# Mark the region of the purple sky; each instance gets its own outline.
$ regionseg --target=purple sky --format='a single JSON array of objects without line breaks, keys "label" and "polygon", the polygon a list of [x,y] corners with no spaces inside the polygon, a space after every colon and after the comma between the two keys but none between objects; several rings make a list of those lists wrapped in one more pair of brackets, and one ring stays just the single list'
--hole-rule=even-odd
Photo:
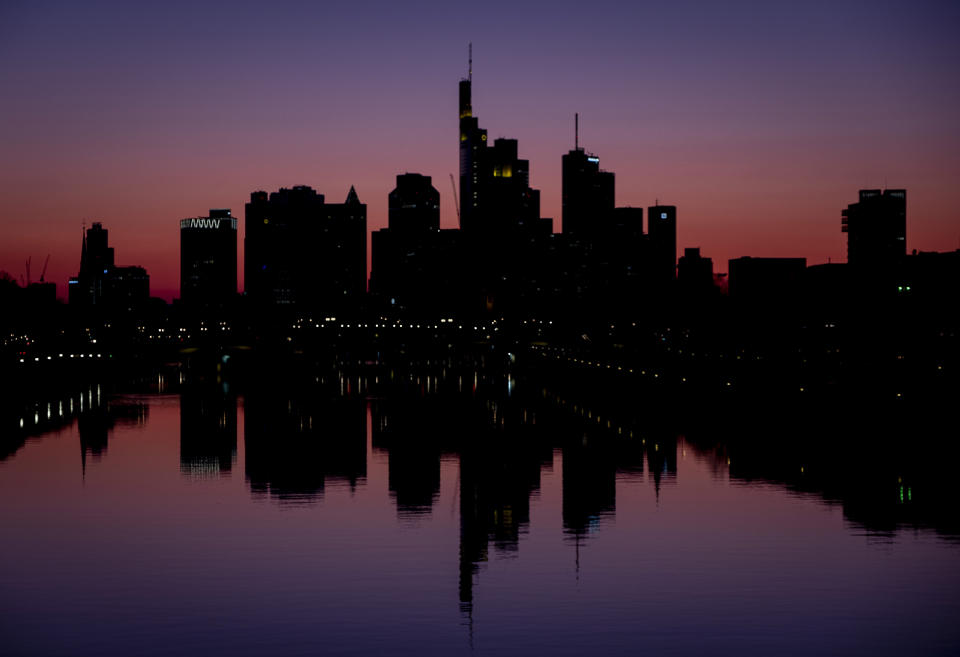
[{"label": "purple sky", "polygon": [[863,187],[905,187],[908,191],[908,249],[945,250],[960,248],[960,39],[960,4],[952,2],[800,3],[741,2],[593,3],[386,3],[231,3],[167,2],[152,8],[124,2],[56,3],[7,1],[0,8],[0,186],[5,198],[0,216],[0,268],[19,276],[32,255],[34,276],[51,253],[47,278],[62,285],[78,268],[82,221],[100,220],[107,227],[120,264],[141,264],[151,272],[153,293],[168,298],[178,293],[178,219],[229,206],[239,218],[250,191],[307,183],[340,203],[352,183],[367,206],[370,229],[385,226],[387,195],[398,172],[430,174],[441,195],[442,225],[457,225],[448,174],[457,172],[457,80],[466,73],[466,43],[474,43],[474,110],[491,135],[518,138],[522,157],[530,158],[532,185],[542,190],[542,214],[560,220],[560,156],[573,146],[573,112],[581,112],[581,143],[617,175],[617,203],[644,207],[658,200],[678,206],[678,246],[700,246],[723,272],[728,258],[743,256],[805,256],[812,263],[846,259],[839,213]]}]

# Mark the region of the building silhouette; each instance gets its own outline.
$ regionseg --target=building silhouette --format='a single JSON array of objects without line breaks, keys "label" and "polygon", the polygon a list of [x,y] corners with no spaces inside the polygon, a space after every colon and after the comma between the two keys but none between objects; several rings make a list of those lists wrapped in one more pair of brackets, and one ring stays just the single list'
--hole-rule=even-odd
[{"label": "building silhouette", "polygon": [[286,307],[334,312],[359,305],[366,290],[366,206],[360,202],[353,186],[342,204],[326,204],[324,196],[307,186],[296,186],[291,189],[282,188],[268,195],[265,191],[253,192],[245,208],[245,292],[255,307]]},{"label": "building silhouette", "polygon": [[796,298],[799,294],[805,278],[806,258],[758,258],[746,256],[729,260],[728,268],[729,276],[729,295],[734,299],[749,302],[762,308],[765,304],[785,302]]},{"label": "building silhouette", "polygon": [[541,234],[549,234],[552,230],[552,220],[540,218],[540,191],[529,187],[529,161],[519,158],[517,140],[501,138],[489,144],[487,131],[479,127],[478,118],[473,115],[472,100],[472,54],[468,76],[459,82],[460,160],[460,227],[465,233],[500,238],[518,229]]},{"label": "building silhouette", "polygon": [[688,297],[702,297],[712,292],[715,288],[714,282],[713,263],[711,258],[704,258],[701,254],[699,247],[691,248],[684,248],[684,255],[678,259],[677,274],[679,292]]},{"label": "building silhouette", "polygon": [[237,266],[237,220],[232,217],[230,209],[211,209],[208,217],[187,218],[180,221],[181,268],[180,273],[180,295],[182,303],[193,308],[216,308],[225,306],[236,294]]},{"label": "building silhouette", "polygon": [[108,243],[108,232],[100,222],[95,222],[89,229],[85,229],[83,236],[80,269],[78,275],[68,280],[68,301],[71,306],[84,307],[95,307],[100,310],[125,313],[133,312],[143,307],[149,299],[149,276],[144,268],[137,266],[116,266],[114,250]]},{"label": "building silhouette", "polygon": [[884,190],[870,189],[859,191],[859,201],[849,205],[842,213],[842,232],[847,234],[847,259],[850,266],[861,267],[888,268],[896,265],[906,254],[906,189],[890,189]]},{"label": "building silhouette", "polygon": [[648,227],[649,257],[650,261],[649,274],[652,282],[659,284],[665,284],[676,279],[676,253],[677,249],[676,230],[677,225],[676,206],[658,205],[648,208]]},{"label": "building silhouette", "polygon": [[562,234],[593,235],[608,228],[615,206],[615,178],[613,173],[601,170],[599,164],[599,158],[587,152],[579,145],[577,116],[577,127],[575,131],[575,148],[562,156]]},{"label": "building silhouette", "polygon": [[441,231],[439,227],[439,192],[431,185],[431,177],[413,173],[397,175],[397,186],[388,196],[388,227],[372,233],[372,259],[370,291],[386,309],[422,311],[437,310],[441,299],[449,298],[448,280],[457,263],[449,257],[456,251],[458,231]]},{"label": "building silhouette", "polygon": [[396,233],[413,234],[440,230],[440,193],[431,185],[432,177],[414,173],[405,173],[397,176],[395,189],[390,192],[388,199],[388,228]]}]

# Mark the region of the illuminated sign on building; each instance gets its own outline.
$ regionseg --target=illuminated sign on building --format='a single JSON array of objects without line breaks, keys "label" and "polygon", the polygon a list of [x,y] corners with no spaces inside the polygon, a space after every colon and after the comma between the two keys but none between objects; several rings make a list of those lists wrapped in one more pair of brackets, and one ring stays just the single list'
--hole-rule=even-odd
[{"label": "illuminated sign on building", "polygon": [[230,230],[237,230],[237,219],[233,218],[191,218],[180,220],[180,229],[190,228],[201,229],[212,229],[216,230],[220,228],[222,222],[230,221]]}]

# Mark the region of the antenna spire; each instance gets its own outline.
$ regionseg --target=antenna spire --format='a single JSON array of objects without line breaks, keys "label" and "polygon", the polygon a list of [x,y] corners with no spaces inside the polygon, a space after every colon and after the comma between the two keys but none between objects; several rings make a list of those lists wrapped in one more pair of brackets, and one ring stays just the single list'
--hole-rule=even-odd
[{"label": "antenna spire", "polygon": [[579,114],[575,112],[575,150],[579,150],[579,142],[578,138],[579,134]]},{"label": "antenna spire", "polygon": [[468,47],[468,80],[472,82],[472,42],[469,42]]}]

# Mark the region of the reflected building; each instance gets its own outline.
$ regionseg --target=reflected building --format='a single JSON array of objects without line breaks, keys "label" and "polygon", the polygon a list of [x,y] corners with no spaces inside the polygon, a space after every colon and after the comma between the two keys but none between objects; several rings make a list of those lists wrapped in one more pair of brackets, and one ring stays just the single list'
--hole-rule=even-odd
[{"label": "reflected building", "polygon": [[459,597],[462,611],[469,614],[472,610],[474,579],[481,563],[488,560],[490,542],[497,553],[508,554],[518,550],[520,536],[525,533],[530,521],[530,499],[540,488],[542,469],[552,463],[552,452],[540,428],[533,425],[522,407],[495,408],[491,422],[464,443],[459,455],[460,539]]},{"label": "reflected building", "polygon": [[282,503],[311,503],[321,497],[328,482],[346,483],[353,490],[366,476],[366,427],[367,415],[363,405],[354,400],[330,400],[299,394],[295,395],[272,391],[250,391],[244,398],[245,475],[254,496],[267,496]]},{"label": "reflected building", "polygon": [[567,444],[563,447],[562,470],[562,517],[565,532],[580,537],[596,531],[604,517],[612,516],[616,508],[616,478],[617,470],[616,457],[607,437],[601,436],[596,439]]},{"label": "reflected building", "polygon": [[101,402],[101,395],[99,386],[95,389],[90,389],[81,394],[76,407],[80,408],[80,413],[77,418],[77,430],[80,442],[82,475],[85,477],[88,456],[96,463],[100,461],[107,451],[110,436],[117,425],[126,426],[142,426],[146,424],[149,412],[149,406],[143,402],[126,400],[114,400],[105,404]]},{"label": "reflected building", "polygon": [[[414,403],[389,404],[381,399],[372,404],[373,437],[372,442],[375,449],[386,452],[388,460],[388,488],[397,505],[398,517],[409,519],[429,515],[440,494],[441,444],[451,426],[442,420],[447,416],[434,404],[427,404],[424,399]],[[441,411],[439,416],[432,411]]]},{"label": "reflected building", "polygon": [[214,476],[221,474],[229,474],[236,459],[237,447],[237,399],[230,393],[226,383],[203,389],[194,389],[180,395],[180,469],[183,474],[197,477]]}]

